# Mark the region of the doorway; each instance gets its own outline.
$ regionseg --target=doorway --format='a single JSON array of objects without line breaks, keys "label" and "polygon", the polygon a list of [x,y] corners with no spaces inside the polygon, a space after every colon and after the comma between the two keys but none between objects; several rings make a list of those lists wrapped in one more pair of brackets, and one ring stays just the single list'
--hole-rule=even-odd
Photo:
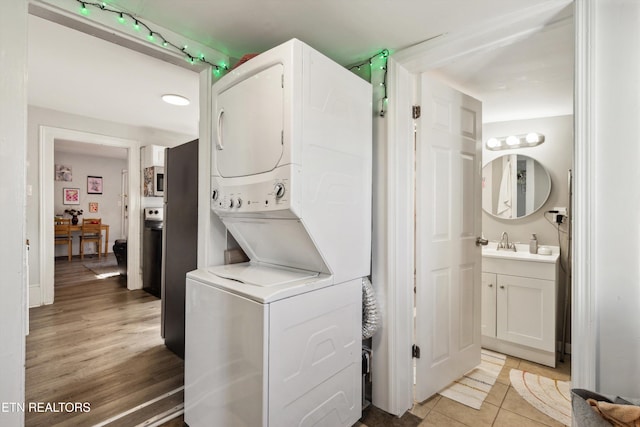
[{"label": "doorway", "polygon": [[[139,142],[135,141],[78,131],[42,126],[40,130],[40,175],[41,179],[40,210],[40,295],[42,304],[51,304],[54,300],[54,268],[53,237],[53,223],[49,220],[55,216],[54,205],[54,149],[56,141],[71,141],[79,143],[116,148],[127,149],[127,170],[134,171],[129,178],[129,211],[135,217],[140,215],[140,196],[138,191],[140,183],[140,163]],[[133,256],[139,252],[140,244],[140,224],[136,221],[129,221],[127,233],[128,237],[127,280],[127,289],[140,289],[142,285],[139,256]]]},{"label": "doorway", "polygon": [[[387,325],[386,331],[374,338],[374,350],[377,349],[377,358],[373,358],[373,375],[378,379],[378,383],[374,382],[374,404],[390,413],[401,414],[410,408],[413,401],[411,364],[407,363],[413,343],[413,289],[398,284],[413,283],[413,231],[403,219],[413,217],[413,199],[411,171],[404,166],[415,162],[410,143],[414,127],[410,112],[415,104],[414,85],[418,74],[430,70],[436,70],[452,63],[464,63],[465,55],[480,53],[488,61],[498,48],[517,43],[544,27],[544,23],[551,22],[551,26],[560,25],[565,21],[554,22],[553,18],[565,8],[565,4],[542,6],[534,13],[517,17],[507,23],[493,27],[482,33],[482,37],[472,30],[425,43],[391,55],[389,63],[389,88],[392,94],[389,100],[389,123],[381,131],[381,140],[377,142],[382,155],[387,156],[385,166],[388,179],[384,185],[379,187],[379,200],[395,208],[384,210],[384,221],[378,228],[380,247],[374,251],[374,277],[374,284],[380,285],[379,294],[393,310],[385,320]],[[569,76],[573,79],[573,66]],[[469,94],[482,98],[473,92]],[[573,41],[573,31],[569,38]],[[464,85],[452,85],[458,88]]]}]

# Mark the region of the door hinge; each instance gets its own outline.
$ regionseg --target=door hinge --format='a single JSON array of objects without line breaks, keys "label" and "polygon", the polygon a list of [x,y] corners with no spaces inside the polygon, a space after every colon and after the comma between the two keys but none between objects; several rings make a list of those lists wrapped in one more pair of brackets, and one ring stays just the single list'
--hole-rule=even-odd
[{"label": "door hinge", "polygon": [[412,344],[412,357],[415,358],[420,358],[420,347],[414,344],[413,346]]},{"label": "door hinge", "polygon": [[421,114],[421,107],[418,105],[414,105],[416,106],[412,106],[412,118],[415,119],[420,118]]},{"label": "door hinge", "polygon": [[282,73],[281,78],[281,87],[284,88],[284,76]]}]

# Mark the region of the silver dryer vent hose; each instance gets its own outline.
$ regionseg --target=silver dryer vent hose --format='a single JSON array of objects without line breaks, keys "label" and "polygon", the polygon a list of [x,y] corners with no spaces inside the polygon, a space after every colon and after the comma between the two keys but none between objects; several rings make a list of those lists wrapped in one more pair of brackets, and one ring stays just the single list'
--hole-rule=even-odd
[{"label": "silver dryer vent hose", "polygon": [[380,318],[379,318],[376,299],[373,287],[369,279],[365,277],[362,280],[362,339],[367,339],[373,336],[379,327]]}]

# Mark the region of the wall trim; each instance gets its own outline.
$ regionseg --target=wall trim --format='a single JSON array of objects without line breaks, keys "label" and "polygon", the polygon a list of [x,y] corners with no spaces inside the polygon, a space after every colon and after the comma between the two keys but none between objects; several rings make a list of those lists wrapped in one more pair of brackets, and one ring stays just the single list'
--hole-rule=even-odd
[{"label": "wall trim", "polygon": [[127,285],[129,290],[142,288],[141,268],[139,255],[141,243],[140,220],[135,220],[141,217],[140,196],[140,141],[131,140],[81,131],[45,126],[39,126],[39,156],[40,160],[39,175],[40,184],[39,237],[40,246],[39,257],[40,274],[39,281],[41,292],[40,304],[52,304],[54,300],[54,265],[55,249],[53,240],[54,232],[53,222],[54,212],[54,144],[57,139],[112,146],[128,149],[129,189],[129,209],[128,234]]},{"label": "wall trim", "polygon": [[[185,56],[181,53],[171,49],[167,49],[158,44],[148,43],[146,32],[134,30],[132,26],[124,26],[118,23],[110,13],[101,13],[97,10],[93,11],[88,15],[79,15],[78,10],[78,3],[74,0],[28,0],[30,14],[99,38],[192,71],[211,70],[208,64],[197,61],[193,64],[185,60]],[[212,63],[222,63],[229,64],[228,56],[195,40],[187,38],[166,28],[153,24],[153,30],[161,33],[169,40],[178,45],[188,45],[190,50],[201,53]],[[109,4],[109,9],[120,10],[116,5]]]},{"label": "wall trim", "polygon": [[400,415],[412,407],[413,401],[413,367],[411,363],[411,346],[413,342],[413,281],[414,262],[413,231],[414,191],[413,168],[406,166],[414,164],[413,134],[411,111],[413,96],[413,80],[409,72],[390,57],[388,64],[389,95],[395,102],[389,103],[387,113],[388,120],[378,119],[374,123],[379,125],[374,140],[374,188],[372,280],[381,309],[382,328],[373,338],[372,366],[373,388],[373,404],[389,413]]},{"label": "wall trim", "polygon": [[594,217],[596,212],[595,185],[596,170],[595,163],[596,134],[595,123],[596,112],[595,67],[594,47],[595,43],[595,0],[575,1],[575,65],[574,116],[575,126],[574,151],[574,187],[572,245],[572,321],[572,387],[596,390],[597,327],[596,296],[596,273],[595,252],[597,236]]}]

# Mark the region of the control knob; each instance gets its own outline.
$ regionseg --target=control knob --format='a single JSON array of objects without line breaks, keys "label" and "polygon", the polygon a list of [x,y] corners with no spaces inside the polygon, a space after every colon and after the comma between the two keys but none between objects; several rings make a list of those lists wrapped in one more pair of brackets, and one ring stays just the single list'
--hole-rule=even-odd
[{"label": "control knob", "polygon": [[280,199],[284,196],[285,192],[285,187],[283,183],[276,183],[274,187],[274,191],[276,199]]},{"label": "control knob", "polygon": [[242,205],[242,200],[243,199],[239,198],[237,199],[235,204],[236,208],[240,208]]}]

